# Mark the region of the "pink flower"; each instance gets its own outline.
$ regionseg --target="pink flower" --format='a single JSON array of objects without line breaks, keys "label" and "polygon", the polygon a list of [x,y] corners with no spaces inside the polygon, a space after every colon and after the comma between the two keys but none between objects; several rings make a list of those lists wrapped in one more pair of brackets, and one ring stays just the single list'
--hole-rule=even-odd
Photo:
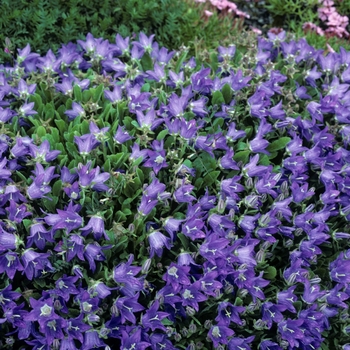
[{"label": "pink flower", "polygon": [[251,30],[258,35],[261,35],[262,33],[263,32],[259,29],[251,26]]},{"label": "pink flower", "polygon": [[213,14],[213,12],[206,10],[204,12],[207,17],[211,17]]}]

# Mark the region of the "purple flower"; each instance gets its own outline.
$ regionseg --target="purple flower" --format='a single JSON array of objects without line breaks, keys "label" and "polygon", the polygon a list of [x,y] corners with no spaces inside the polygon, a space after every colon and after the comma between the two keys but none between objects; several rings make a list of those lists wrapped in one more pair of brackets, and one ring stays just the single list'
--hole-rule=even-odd
[{"label": "purple flower", "polygon": [[281,347],[276,343],[269,340],[265,340],[260,343],[259,348],[261,350],[282,350],[283,348]]},{"label": "purple flower", "polygon": [[141,199],[141,202],[138,208],[138,213],[143,216],[146,216],[151,213],[152,209],[158,204],[158,200],[157,199],[153,199],[150,197],[146,195],[143,195]]},{"label": "purple flower", "polygon": [[104,349],[106,346],[106,345],[101,339],[99,336],[98,332],[95,330],[89,330],[84,333],[84,341],[81,347],[81,350],[89,350],[91,349],[103,347]]},{"label": "purple flower", "polygon": [[[28,280],[32,280],[34,276],[36,278],[41,276],[44,273],[51,272],[55,271],[50,262],[47,258],[50,257],[50,253],[38,253],[31,249],[26,249],[22,255],[23,269],[22,275],[25,274]],[[45,271],[46,267],[48,271]]]},{"label": "purple flower", "polygon": [[149,37],[147,37],[142,31],[139,35],[138,41],[134,41],[133,44],[134,44],[138,47],[143,49],[147,52],[150,53],[152,52],[152,48],[153,40],[155,36],[154,34]]},{"label": "purple flower", "polygon": [[180,266],[172,262],[168,268],[167,267],[167,272],[163,275],[162,279],[168,283],[166,285],[171,284],[174,289],[178,288],[179,286],[190,285],[190,281],[188,277],[189,271],[190,271],[190,267],[186,266]]},{"label": "purple flower", "polygon": [[69,121],[73,121],[76,117],[81,116],[79,117],[84,117],[85,115],[85,111],[83,107],[78,103],[77,102],[73,102],[72,105],[72,109],[68,110],[67,109],[64,113],[68,116]]},{"label": "purple flower", "polygon": [[232,121],[229,125],[226,136],[227,140],[232,142],[238,139],[242,138],[246,136],[246,132],[242,130],[236,130],[236,124],[233,122]]},{"label": "purple flower", "polygon": [[41,250],[45,250],[44,249],[46,245],[46,242],[54,242],[54,240],[52,236],[51,231],[46,230],[43,224],[39,222],[34,222],[30,227],[30,234],[27,238],[27,243],[26,247],[29,248],[33,246],[34,243],[36,245],[35,246]]},{"label": "purple flower", "polygon": [[139,293],[138,292],[135,296],[131,297],[126,297],[118,298],[115,304],[119,311],[120,312],[121,322],[123,324],[127,321],[131,322],[134,326],[136,324],[136,320],[135,313],[141,311],[145,309],[142,305],[137,302],[139,297]]},{"label": "purple flower", "polygon": [[87,134],[80,137],[76,136],[74,136],[75,143],[77,144],[79,151],[80,154],[84,156],[88,155],[91,151],[101,144],[96,138],[93,134]]},{"label": "purple flower", "polygon": [[129,134],[126,130],[125,132],[125,127],[122,127],[119,125],[115,135],[114,138],[114,139],[118,144],[122,144],[127,141],[133,139],[133,137],[129,135]]},{"label": "purple flower", "polygon": [[67,326],[65,330],[68,335],[69,339],[76,339],[83,343],[83,335],[86,331],[90,329],[91,327],[85,324],[82,320],[84,318],[84,314],[82,312],[77,318],[71,319],[67,322]]},{"label": "purple flower", "polygon": [[87,161],[89,162],[85,166],[79,163],[77,171],[79,178],[79,185],[83,188],[91,187],[91,189],[99,192],[108,191],[109,187],[103,183],[108,180],[110,176],[108,172],[100,173],[100,167],[98,166],[95,168],[91,169],[91,161]]},{"label": "purple flower", "polygon": [[176,202],[181,203],[188,203],[193,201],[197,199],[194,196],[190,195],[190,193],[194,188],[194,186],[189,184],[182,184],[174,193],[174,198]]},{"label": "purple flower", "polygon": [[30,102],[32,103],[26,103],[19,108],[19,112],[18,110],[20,116],[26,116],[38,114],[37,113],[36,111],[32,109],[34,106],[34,102]]},{"label": "purple flower", "polygon": [[105,230],[104,223],[104,218],[98,215],[95,215],[90,218],[88,224],[84,227],[79,230],[82,231],[82,235],[85,236],[92,232],[95,240],[100,240],[102,236],[103,236],[105,240],[109,240],[109,238]]},{"label": "purple flower", "polygon": [[296,346],[297,347],[299,347],[299,342],[297,341],[305,338],[304,334],[300,328],[300,327],[304,322],[305,321],[301,319],[293,320],[289,318],[286,320],[284,320],[278,323],[278,329],[280,336],[281,334],[282,339],[286,340],[292,348]]},{"label": "purple flower", "polygon": [[[16,273],[16,271],[23,271],[23,267],[21,263],[19,258],[18,253],[9,251],[3,255],[0,255],[0,271],[1,275],[2,273],[6,272],[8,278],[13,279]],[[1,299],[1,292],[0,294],[0,301]]]},{"label": "purple flower", "polygon": [[232,336],[235,332],[231,329],[224,325],[217,324],[219,325],[212,326],[209,331],[208,335],[210,339],[211,339],[213,343],[215,348],[216,348],[221,344],[228,344],[228,337]]},{"label": "purple flower", "polygon": [[294,303],[298,300],[297,296],[293,293],[296,288],[296,286],[291,286],[293,287],[288,288],[288,290],[279,292],[277,294],[278,305],[280,306],[280,309],[283,313],[283,311],[287,310],[293,313],[297,313],[297,312],[293,304]]},{"label": "purple flower", "polygon": [[200,292],[200,282],[198,281],[192,284],[192,285],[184,287],[181,292],[182,302],[182,304],[185,308],[185,306],[189,306],[196,310],[198,312],[199,308],[199,304],[197,303],[207,300],[207,297]]},{"label": "purple flower", "polygon": [[284,308],[281,306],[274,304],[270,302],[264,302],[262,305],[262,320],[266,322],[268,328],[269,330],[272,326],[273,321],[274,322],[278,324],[280,322],[284,319],[284,318],[281,312]]},{"label": "purple flower", "polygon": [[199,252],[204,258],[215,265],[216,263],[216,259],[221,258],[225,258],[225,254],[224,249],[229,243],[229,240],[225,238],[221,238],[218,234],[214,233],[211,233],[206,239],[200,247]]},{"label": "purple flower", "polygon": [[164,140],[160,141],[154,140],[152,143],[152,147],[154,151],[150,150],[148,150],[148,156],[149,158],[144,164],[145,167],[149,167],[153,168],[154,173],[157,175],[159,171],[163,168],[168,167],[168,165],[166,162],[166,153],[164,149],[163,150]]},{"label": "purple flower", "polygon": [[54,232],[59,229],[66,229],[68,234],[73,230],[79,228],[82,224],[82,218],[76,213],[80,210],[80,206],[74,205],[71,201],[68,206],[64,209],[66,210],[57,209],[58,214],[48,214],[44,219],[45,223],[52,226],[52,231]]},{"label": "purple flower", "polygon": [[141,323],[146,330],[150,329],[154,332],[157,328],[158,329],[165,331],[166,331],[166,327],[163,325],[161,321],[170,315],[166,312],[164,312],[158,311],[159,307],[159,302],[157,299],[152,305],[146,312],[146,313],[141,316]]},{"label": "purple flower", "polygon": [[215,319],[218,323],[224,325],[229,326],[231,322],[232,322],[239,325],[243,325],[243,323],[239,316],[239,313],[241,313],[245,311],[245,307],[241,306],[235,306],[228,302],[220,302],[218,308],[218,315]]},{"label": "purple flower", "polygon": [[168,250],[169,249],[171,248],[171,244],[170,239],[163,235],[161,232],[157,231],[153,231],[148,235],[148,239],[150,247],[150,258],[152,258],[155,254],[159,257],[161,257],[163,253],[163,249],[165,246]]},{"label": "purple flower", "polygon": [[108,249],[108,247],[102,247],[96,242],[89,244],[86,245],[84,253],[85,258],[87,259],[89,263],[89,268],[93,273],[96,269],[96,265],[95,261],[104,261],[107,259],[106,258],[102,251],[104,249]]},{"label": "purple flower", "polygon": [[123,294],[131,297],[135,295],[135,292],[141,291],[143,287],[143,283],[139,279],[135,277],[141,270],[141,267],[131,266],[131,265],[135,257],[131,254],[127,262],[125,263],[121,263],[116,267],[114,268],[113,273],[113,278],[115,282],[121,284],[125,285],[120,289]]},{"label": "purple flower", "polygon": [[127,332],[124,330],[121,331],[122,336],[121,339],[121,349],[129,349],[140,350],[144,350],[150,346],[151,346],[151,344],[143,339],[141,337],[141,327],[137,327],[135,331],[131,332]]},{"label": "purple flower", "polygon": [[299,203],[308,198],[309,198],[314,195],[315,191],[314,188],[310,188],[312,189],[308,190],[308,183],[303,184],[305,185],[300,186],[295,182],[294,181],[290,187],[293,197],[293,202],[298,203]]},{"label": "purple flower", "polygon": [[[254,340],[255,336],[251,336],[247,338],[231,338],[231,339],[228,344],[228,350],[251,350],[250,346],[248,344],[252,342]],[[261,349],[260,347],[259,349]]]}]

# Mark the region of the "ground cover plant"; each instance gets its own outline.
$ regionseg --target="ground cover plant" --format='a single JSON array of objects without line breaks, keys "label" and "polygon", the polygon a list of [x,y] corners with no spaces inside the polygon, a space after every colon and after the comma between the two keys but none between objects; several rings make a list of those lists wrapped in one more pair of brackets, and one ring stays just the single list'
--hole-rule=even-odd
[{"label": "ground cover plant", "polygon": [[0,119],[1,123],[0,260],[1,347],[20,349],[275,349],[350,349],[348,307],[350,288],[349,114],[350,53],[343,49],[338,53],[326,53],[307,44],[306,40],[286,41],[285,32],[263,38],[251,33],[245,37],[246,51],[236,50],[236,46],[220,47],[202,64],[189,55],[187,50],[169,51],[142,32],[137,39],[117,35],[114,43],[88,34],[85,40],[63,45],[56,56],[51,50],[42,56],[32,52],[29,45],[14,55],[14,66],[0,66]]}]

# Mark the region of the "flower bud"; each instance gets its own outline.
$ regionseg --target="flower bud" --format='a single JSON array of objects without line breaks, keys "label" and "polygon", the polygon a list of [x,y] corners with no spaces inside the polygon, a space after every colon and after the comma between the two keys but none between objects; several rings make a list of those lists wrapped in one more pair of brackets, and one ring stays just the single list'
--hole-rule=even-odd
[{"label": "flower bud", "polygon": [[186,314],[190,316],[194,316],[196,314],[196,310],[191,307],[187,306],[186,309]]},{"label": "flower bud", "polygon": [[212,327],[212,321],[210,320],[206,320],[204,323],[204,328],[209,329]]},{"label": "flower bud", "polygon": [[197,326],[193,323],[190,324],[188,330],[189,328],[189,332],[194,333],[197,331]]},{"label": "flower bud", "polygon": [[153,259],[146,259],[143,264],[142,266],[141,273],[144,274],[148,274],[149,271],[151,266],[152,260]]}]

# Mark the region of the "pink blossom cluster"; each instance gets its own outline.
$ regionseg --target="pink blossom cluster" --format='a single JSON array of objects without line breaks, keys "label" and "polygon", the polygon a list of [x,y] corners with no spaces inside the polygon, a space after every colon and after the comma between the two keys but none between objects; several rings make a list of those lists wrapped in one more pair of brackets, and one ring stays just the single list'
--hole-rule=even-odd
[{"label": "pink blossom cluster", "polygon": [[[241,18],[250,18],[249,14],[246,13],[238,9],[236,4],[232,2],[225,0],[209,0],[209,1],[211,5],[216,7],[218,10],[222,11],[227,10],[228,13],[232,13],[237,16]],[[206,10],[204,12],[207,17],[213,16],[213,12]],[[206,0],[194,0],[195,2],[200,3],[206,3]]]},{"label": "pink blossom cluster", "polygon": [[303,28],[305,30],[311,30],[322,36],[325,35],[329,37],[337,37],[341,38],[345,37],[349,37],[349,33],[346,29],[349,22],[349,17],[340,15],[337,11],[332,0],[319,0],[319,3],[323,5],[318,9],[319,18],[329,27],[324,31],[316,25],[310,22],[304,23]]}]

